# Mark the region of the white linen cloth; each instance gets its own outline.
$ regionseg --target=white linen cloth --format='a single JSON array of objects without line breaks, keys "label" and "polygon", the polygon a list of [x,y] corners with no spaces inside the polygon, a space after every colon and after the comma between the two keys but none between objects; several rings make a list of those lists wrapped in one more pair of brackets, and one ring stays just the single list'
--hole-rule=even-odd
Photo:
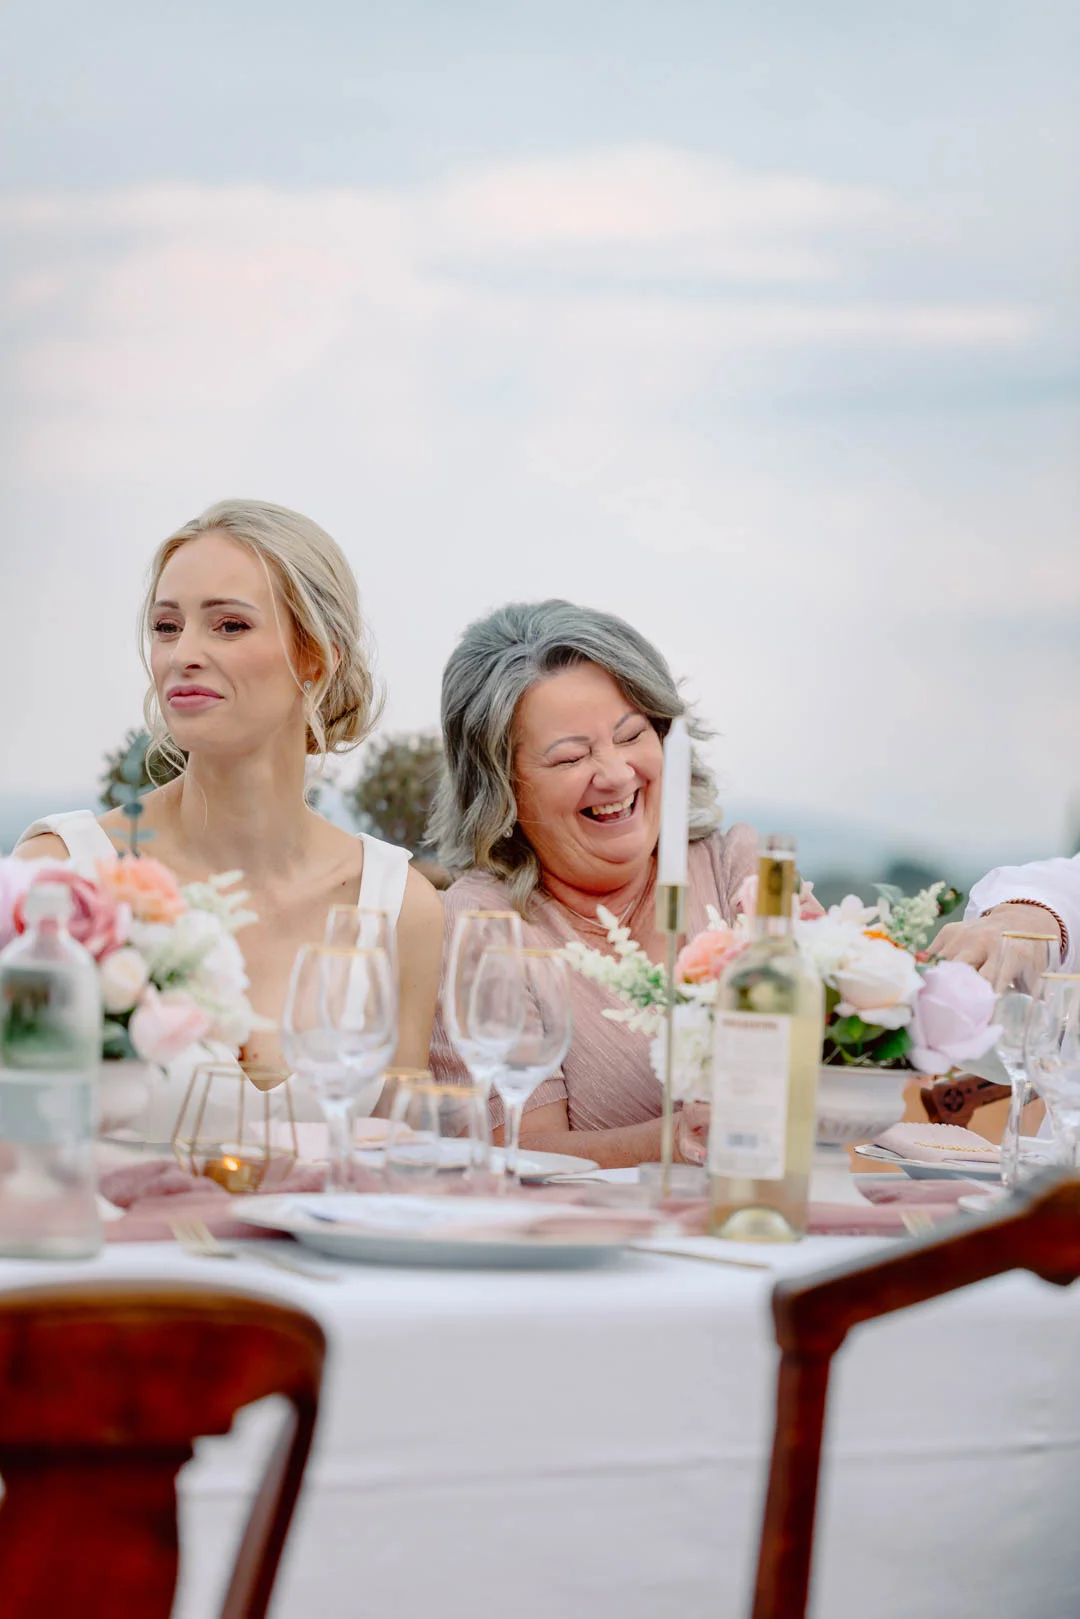
[{"label": "white linen cloth", "polygon": [[[1075,971],[1080,954],[1080,854],[1072,857],[1057,857],[1025,864],[995,868],[973,886],[965,912],[966,921],[1010,899],[1028,899],[1048,905],[1061,916],[1069,933],[1069,947],[1060,963],[1060,971]],[[1057,945],[1052,948],[1052,957],[1057,958]]]},{"label": "white linen cloth", "polygon": [[[325,1324],[331,1349],[315,1447],[271,1611],[280,1619],[746,1619],[773,1413],[775,1358],[769,1309],[772,1274],[636,1253],[605,1270],[576,1272],[461,1272],[344,1266],[338,1283],[295,1279],[246,1262],[197,1261],[166,1245],[115,1245],[100,1260],[77,1265],[0,1262],[0,1288],[45,1279],[148,1276],[246,1287],[301,1303]],[[1074,1508],[1080,1453],[1080,1381],[1075,1374],[1080,1294],[1015,1274],[859,1329],[835,1362],[815,1564],[817,1619],[985,1619],[998,1614],[1055,1619],[1080,1611],[1080,1552]],[[182,1478],[182,1585],[176,1619],[202,1619],[216,1611],[255,1473],[279,1413],[257,1407],[240,1419],[232,1436],[204,1442]],[[874,1246],[870,1241],[817,1238],[766,1254],[781,1269],[810,1269]]]}]

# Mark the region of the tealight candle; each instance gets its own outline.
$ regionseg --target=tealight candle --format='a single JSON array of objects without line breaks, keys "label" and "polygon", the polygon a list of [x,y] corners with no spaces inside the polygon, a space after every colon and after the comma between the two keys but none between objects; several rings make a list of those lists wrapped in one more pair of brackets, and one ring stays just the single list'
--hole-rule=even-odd
[{"label": "tealight candle", "polygon": [[672,723],[664,743],[660,830],[658,860],[658,885],[663,886],[686,886],[688,881],[689,806],[691,775],[691,742],[685,721],[678,717]]}]

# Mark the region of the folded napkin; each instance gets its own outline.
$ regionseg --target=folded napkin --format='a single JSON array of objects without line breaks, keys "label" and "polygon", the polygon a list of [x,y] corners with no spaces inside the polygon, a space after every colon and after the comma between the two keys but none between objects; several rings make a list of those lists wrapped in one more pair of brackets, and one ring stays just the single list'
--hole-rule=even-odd
[{"label": "folded napkin", "polygon": [[997,1164],[1000,1157],[999,1148],[974,1131],[953,1124],[901,1123],[889,1127],[875,1138],[874,1145],[884,1148],[910,1161],[929,1164],[935,1163],[965,1161],[974,1164]]},{"label": "folded napkin", "polygon": [[[243,1216],[245,1196],[231,1194],[210,1179],[190,1175],[171,1159],[155,1159],[111,1170],[99,1179],[99,1193],[107,1202],[125,1211],[122,1218],[106,1220],[103,1230],[107,1241],[172,1241],[171,1221],[182,1218],[202,1220],[216,1237],[271,1237],[275,1233],[245,1223]],[[310,1193],[322,1190],[326,1174],[325,1166],[297,1164],[283,1181],[273,1187],[274,1193]],[[354,1184],[357,1190],[373,1190],[372,1176],[354,1168]]]},{"label": "folded napkin", "polygon": [[[897,1181],[897,1186],[882,1186],[880,1180],[871,1185],[858,1184],[858,1190],[866,1201],[862,1204],[811,1203],[808,1216],[808,1234],[863,1236],[890,1234],[908,1235],[911,1212],[926,1217],[936,1224],[956,1217],[959,1197],[981,1188],[976,1183],[957,1179],[915,1182],[898,1175],[888,1179]],[[665,1212],[677,1218],[681,1229],[686,1235],[707,1234],[709,1227],[709,1202],[705,1199],[665,1204]]]}]

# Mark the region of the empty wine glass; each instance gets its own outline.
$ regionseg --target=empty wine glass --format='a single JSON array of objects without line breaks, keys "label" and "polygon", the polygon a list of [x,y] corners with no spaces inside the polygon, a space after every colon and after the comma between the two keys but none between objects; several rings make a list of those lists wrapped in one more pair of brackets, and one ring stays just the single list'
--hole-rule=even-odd
[{"label": "empty wine glass", "polygon": [[455,920],[442,996],[443,1015],[448,1036],[479,1092],[472,1169],[486,1171],[490,1162],[490,1130],[487,1101],[496,1072],[502,1059],[491,1039],[481,1039],[471,1024],[473,992],[479,965],[486,952],[500,950],[518,955],[518,999],[516,1027],[501,1032],[505,1043],[504,1056],[524,1023],[524,982],[521,970],[522,922],[516,911],[464,911]]},{"label": "empty wine glass", "polygon": [[347,1190],[351,1180],[353,1110],[359,1094],[382,1074],[395,1049],[397,1037],[397,990],[390,961],[383,950],[348,950],[306,943],[298,951],[290,981],[282,1025],[282,1046],[291,1067],[307,1081],[318,1098],[327,1122],[330,1145],[330,1187],[335,1190]]},{"label": "empty wine glass", "polygon": [[386,1181],[390,1190],[433,1190],[441,1171],[466,1168],[471,1158],[470,1145],[476,1126],[478,1087],[435,1083],[429,1071],[396,1071],[396,1089],[390,1112],[390,1125],[384,1160]]},{"label": "empty wine glass", "polygon": [[569,1051],[572,1035],[572,1018],[567,967],[560,951],[528,948],[521,951],[526,993],[525,1020],[521,1032],[495,1074],[494,1085],[505,1107],[505,1185],[519,1187],[519,1140],[524,1104],[538,1085],[555,1074]]},{"label": "empty wine glass", "polygon": [[396,931],[388,911],[341,904],[334,904],[329,910],[323,943],[329,947],[354,950],[383,949],[397,974]]},{"label": "empty wine glass", "polygon": [[1034,992],[1049,963],[1050,946],[1054,941],[1051,935],[1007,931],[1002,936],[990,970],[990,977],[997,997],[993,1020],[1000,1030],[995,1049],[1009,1079],[1012,1092],[1009,1111],[1000,1144],[1001,1181],[1009,1189],[1015,1188],[1023,1178],[1022,1125],[1024,1111],[1033,1095],[1025,1054],[1024,1041]]},{"label": "empty wine glass", "polygon": [[1064,1161],[1070,1167],[1077,1168],[1080,1143],[1080,974],[1051,973],[1042,974],[1033,998],[1025,1032],[1025,1055],[1030,1079],[1047,1106]]}]

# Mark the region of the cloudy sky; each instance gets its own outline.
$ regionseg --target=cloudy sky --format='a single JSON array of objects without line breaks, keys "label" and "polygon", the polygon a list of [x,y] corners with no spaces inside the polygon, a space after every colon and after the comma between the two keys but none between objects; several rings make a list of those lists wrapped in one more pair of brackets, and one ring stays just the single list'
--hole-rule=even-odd
[{"label": "cloudy sky", "polygon": [[4,791],[66,808],[140,710],[133,623],[146,561],[158,540],[215,498],[250,494],[299,507],[335,533],[353,562],[380,650],[391,730],[435,724],[441,665],[463,624],[504,599],[559,594],[623,613],[662,646],[719,733],[713,752],[729,799],[787,818],[830,816],[974,866],[1061,849],[1080,814],[1080,20],[1074,0],[910,0],[902,9],[852,0],[739,0],[313,1],[8,0],[0,26],[0,719]]}]

